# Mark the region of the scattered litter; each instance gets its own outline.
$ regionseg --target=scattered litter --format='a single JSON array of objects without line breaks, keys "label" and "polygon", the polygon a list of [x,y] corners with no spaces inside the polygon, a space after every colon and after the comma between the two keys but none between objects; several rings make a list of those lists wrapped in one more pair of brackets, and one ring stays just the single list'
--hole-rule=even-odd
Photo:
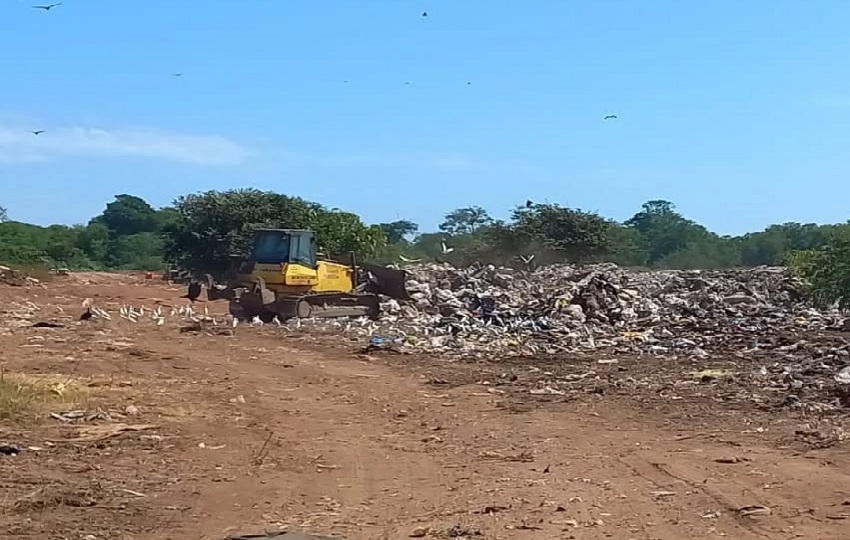
[{"label": "scattered litter", "polygon": [[409,537],[414,538],[421,538],[426,536],[430,533],[430,528],[426,527],[417,527],[413,529],[409,535]]},{"label": "scattered litter", "polygon": [[64,326],[63,324],[49,321],[40,321],[33,324],[32,325],[33,328],[63,328]]},{"label": "scattered litter", "polygon": [[97,442],[108,439],[127,432],[135,432],[159,428],[155,425],[143,424],[136,425],[116,424],[114,425],[104,425],[86,426],[79,428],[79,436],[74,438],[62,439],[51,439],[51,442],[62,443]]},{"label": "scattered litter", "polygon": [[0,455],[13,456],[17,455],[21,452],[20,448],[14,445],[6,444],[2,444],[0,447]]},{"label": "scattered litter", "polygon": [[770,508],[765,506],[759,505],[752,505],[739,508],[738,512],[740,516],[745,517],[749,517],[769,515],[772,513]]},{"label": "scattered litter", "polygon": [[716,463],[727,464],[735,464],[744,462],[748,461],[748,459],[735,456],[724,457],[718,458],[714,460]]}]

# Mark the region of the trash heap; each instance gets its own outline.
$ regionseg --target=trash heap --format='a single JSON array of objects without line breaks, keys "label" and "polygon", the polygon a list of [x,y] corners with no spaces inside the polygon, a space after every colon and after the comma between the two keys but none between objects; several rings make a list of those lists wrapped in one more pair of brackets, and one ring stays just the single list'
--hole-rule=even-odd
[{"label": "trash heap", "polygon": [[771,267],[717,271],[632,271],[608,264],[586,266],[552,265],[529,271],[483,266],[458,269],[445,263],[407,266],[410,301],[383,298],[381,320],[356,322],[314,321],[306,326],[325,325],[362,337],[379,336],[382,342],[395,344],[415,351],[470,355],[522,355],[597,352],[638,354],[707,356],[714,351],[768,350],[788,346],[804,347],[799,336],[843,329],[843,319],[837,309],[818,310],[805,298],[805,284],[785,268]]},{"label": "trash heap", "polygon": [[400,352],[437,354],[444,357],[499,361],[511,357],[553,357],[568,363],[584,359],[600,364],[617,362],[616,358],[677,359],[684,370],[720,366],[747,386],[769,388],[793,404],[812,395],[838,395],[843,407],[850,407],[850,344],[845,338],[850,325],[836,308],[818,310],[805,295],[806,284],[785,268],[773,267],[716,271],[632,271],[608,264],[586,266],[552,265],[529,271],[483,266],[458,269],[446,264],[408,265],[410,302],[384,298],[380,321],[328,322],[353,337],[369,339],[369,348],[390,348]]},{"label": "trash heap", "polygon": [[698,357],[721,347],[755,348],[777,344],[786,333],[840,327],[842,320],[836,310],[817,311],[804,296],[804,283],[783,268],[763,268],[723,271],[630,271],[611,264],[588,266],[551,265],[529,272],[491,266],[456,269],[443,263],[408,267],[409,279],[407,286],[412,300],[406,303],[387,298],[383,303],[384,317],[378,327],[409,336],[448,338],[427,340],[430,345],[492,350],[493,340],[505,340],[530,353],[576,352],[609,349],[619,352],[662,354],[685,351]]}]

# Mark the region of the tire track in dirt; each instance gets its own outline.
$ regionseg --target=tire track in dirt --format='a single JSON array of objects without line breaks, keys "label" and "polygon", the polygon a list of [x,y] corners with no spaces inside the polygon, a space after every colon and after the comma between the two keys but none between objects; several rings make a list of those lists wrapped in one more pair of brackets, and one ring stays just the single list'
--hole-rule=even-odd
[{"label": "tire track in dirt", "polygon": [[[279,522],[352,539],[405,537],[417,526],[442,531],[452,527],[483,532],[485,538],[549,538],[558,537],[605,538],[626,533],[625,538],[682,539],[724,533],[736,538],[763,538],[816,527],[821,539],[839,538],[839,523],[820,522],[781,511],[752,524],[731,510],[756,501],[729,497],[728,490],[757,493],[761,479],[706,484],[702,464],[711,456],[729,453],[728,445],[702,442],[699,454],[677,456],[672,433],[654,431],[652,425],[636,426],[628,413],[603,407],[563,406],[516,415],[497,409],[496,399],[475,387],[461,387],[444,392],[425,386],[420,378],[387,366],[281,346],[279,341],[258,337],[248,352],[233,344],[227,359],[210,366],[208,376],[228,381],[220,402],[242,395],[246,403],[224,407],[240,409],[242,427],[217,422],[188,426],[183,436],[195,441],[216,432],[211,452],[226,479],[201,471],[183,489],[163,496],[162,504],[197,497],[191,511],[196,517],[180,529],[216,538],[227,532],[253,530]],[[271,432],[274,436],[261,465],[251,463]],[[223,347],[208,341],[191,346],[196,355]],[[776,498],[760,497],[759,502],[780,509],[794,506]],[[668,488],[678,494],[670,500],[651,492]],[[720,510],[718,516],[704,517],[711,509]],[[828,476],[816,478],[826,486],[830,483]]]},{"label": "tire track in dirt", "polygon": [[[420,373],[443,366],[439,359],[416,358],[403,368],[291,342],[273,329],[239,328],[234,337],[179,334],[174,327],[137,326],[118,320],[41,333],[48,338],[37,348],[28,348],[28,329],[2,339],[10,368],[62,374],[87,380],[102,379],[122,392],[119,397],[101,396],[111,411],[123,411],[128,402],[141,410],[136,420],[161,426],[151,437],[125,435],[97,445],[67,445],[1,462],[5,486],[16,495],[33,490],[42,478],[74,495],[95,488],[96,506],[54,506],[0,515],[0,524],[13,526],[17,538],[63,537],[70,530],[100,538],[156,539],[197,538],[222,539],[229,533],[257,531],[282,524],[335,535],[348,540],[406,538],[416,527],[428,527],[432,537],[481,531],[483,539],[549,539],[553,538],[683,540],[725,535],[729,538],[846,538],[847,520],[829,519],[847,512],[850,456],[845,449],[798,454],[771,446],[767,438],[731,430],[726,420],[706,420],[701,429],[723,428],[723,441],[702,436],[678,441],[671,425],[701,431],[689,422],[691,409],[659,410],[609,397],[583,396],[565,405],[488,392],[491,388],[473,384],[450,389],[428,385]],[[90,295],[115,308],[128,300],[180,294],[157,286],[128,288],[115,285],[92,294],[91,286],[70,288],[76,295]],[[36,443],[63,426],[49,424],[24,427],[16,436]],[[772,507],[772,515],[745,520],[730,509],[753,503]],[[475,381],[482,377],[475,366],[453,365],[458,380]],[[62,297],[67,314],[78,308],[79,298]],[[520,403],[525,413],[512,414],[504,409],[505,401]],[[677,492],[674,496],[653,495],[659,488]],[[715,462],[732,456],[742,461]]]}]

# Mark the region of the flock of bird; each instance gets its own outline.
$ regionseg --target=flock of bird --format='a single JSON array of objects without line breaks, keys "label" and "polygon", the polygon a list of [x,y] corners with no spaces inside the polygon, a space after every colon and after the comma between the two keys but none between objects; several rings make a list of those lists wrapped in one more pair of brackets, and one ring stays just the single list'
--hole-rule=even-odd
[{"label": "flock of bird", "polygon": [[[206,306],[199,312],[191,305],[185,306],[170,306],[169,317],[184,321],[199,324],[210,324],[214,326],[228,326],[235,329],[240,323],[238,318],[228,314],[221,319],[211,315]],[[150,319],[156,326],[163,326],[167,320],[166,312],[160,304],[152,308],[146,308],[145,306],[121,305],[118,310],[119,317],[131,323],[138,323],[142,320]],[[80,322],[95,319],[100,319],[112,322],[113,318],[108,311],[93,305],[91,299],[86,298],[81,305],[85,310],[79,317]],[[261,326],[266,324],[256,315],[249,324],[253,326]],[[284,325],[276,315],[270,322],[279,327]]]},{"label": "flock of bird", "polygon": [[[38,9],[49,13],[53,9],[63,4],[63,1],[51,4],[37,5],[30,6],[34,9]],[[32,130],[29,132],[35,136],[43,135],[46,131],[46,130],[41,129],[37,130]],[[603,120],[614,120],[618,119],[618,116],[613,114],[605,115]],[[182,77],[183,73],[182,72],[172,73],[172,77]],[[426,11],[422,11],[421,17],[425,18],[429,17],[429,13]],[[409,87],[412,83],[405,80],[404,85]],[[472,85],[472,81],[467,81],[466,85]],[[349,83],[350,81],[344,79],[343,83]]]},{"label": "flock of bird", "polygon": [[[191,323],[191,326],[181,327],[181,331],[203,331],[207,325],[224,329],[230,328],[235,330],[240,324],[240,319],[229,314],[219,318],[211,315],[206,307],[201,311],[197,311],[192,305],[169,307],[168,316],[161,305],[149,308],[124,304],[120,306],[118,310],[119,317],[131,323],[137,324],[148,319],[157,326],[164,326],[169,316],[173,320],[177,320],[183,323]],[[365,316],[359,319],[343,321],[330,321],[327,323],[347,332],[358,329],[370,333],[377,331],[377,325]],[[82,306],[85,310],[80,317],[80,321],[101,320],[112,321],[113,317],[109,312],[94,305],[89,297],[83,301]],[[270,324],[280,328],[286,326],[276,315],[269,323],[265,323],[259,316],[254,316],[247,324],[254,327],[258,327]],[[295,318],[290,328],[300,329],[303,324],[301,319]]]}]

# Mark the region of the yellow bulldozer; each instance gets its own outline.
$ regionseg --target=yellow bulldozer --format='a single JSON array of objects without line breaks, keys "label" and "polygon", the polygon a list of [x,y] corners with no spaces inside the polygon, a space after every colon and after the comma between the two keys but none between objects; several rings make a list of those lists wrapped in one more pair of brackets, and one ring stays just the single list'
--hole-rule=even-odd
[{"label": "yellow bulldozer", "polygon": [[374,319],[380,315],[380,294],[403,300],[409,299],[405,286],[406,273],[402,270],[369,264],[359,264],[352,253],[350,264],[318,259],[316,239],[313,231],[290,229],[257,229],[254,234],[253,246],[249,256],[236,261],[235,271],[231,271],[225,284],[216,283],[210,274],[206,276],[208,300],[230,300],[230,313],[237,317],[248,319],[258,317],[268,323],[276,316],[280,319],[319,317],[349,317],[366,316]]}]

